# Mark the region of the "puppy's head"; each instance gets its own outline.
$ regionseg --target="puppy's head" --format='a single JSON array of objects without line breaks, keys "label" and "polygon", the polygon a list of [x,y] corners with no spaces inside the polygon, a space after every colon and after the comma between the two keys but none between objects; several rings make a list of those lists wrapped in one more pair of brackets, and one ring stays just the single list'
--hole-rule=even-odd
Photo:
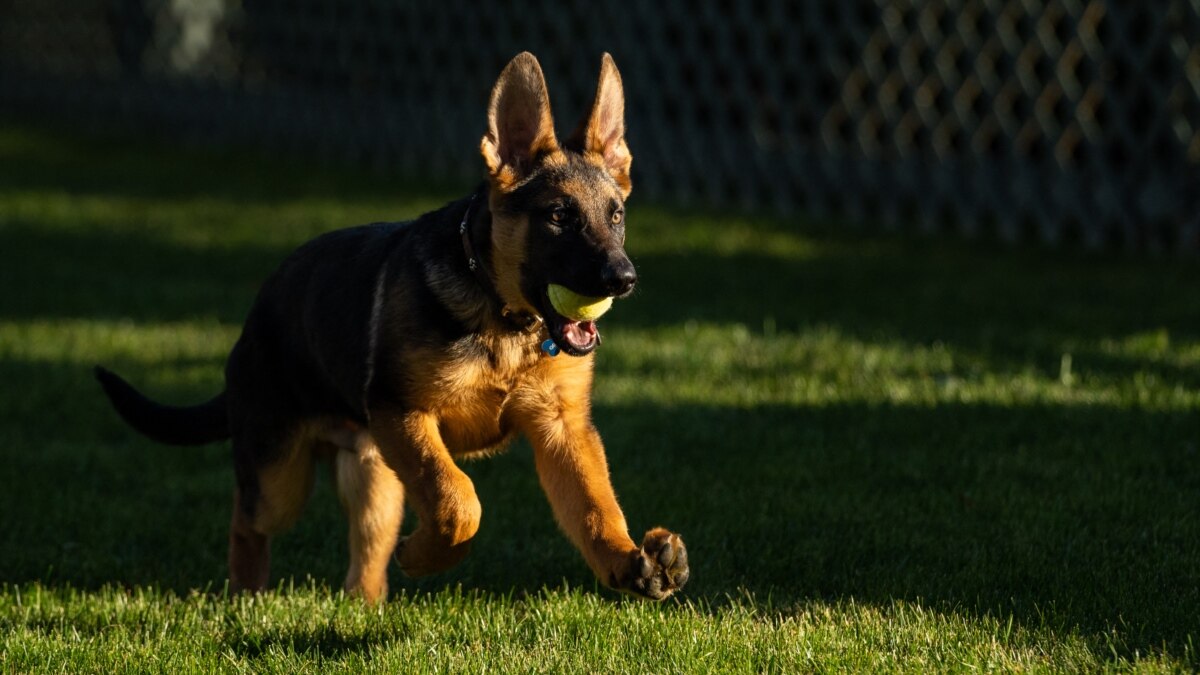
[{"label": "puppy's head", "polygon": [[625,232],[624,203],[631,190],[630,173],[631,158],[624,136],[624,95],[620,76],[611,57],[604,53],[595,100],[575,132],[561,145],[555,134],[545,79],[536,58],[524,52],[509,62],[494,87],[488,111],[488,129],[480,145],[489,176],[494,276],[500,296],[508,305],[543,316],[554,341],[567,353],[578,356],[591,352],[599,342],[594,321],[574,321],[558,313],[551,304],[546,289],[556,283],[586,297],[628,296],[636,281],[636,272],[624,249]]}]

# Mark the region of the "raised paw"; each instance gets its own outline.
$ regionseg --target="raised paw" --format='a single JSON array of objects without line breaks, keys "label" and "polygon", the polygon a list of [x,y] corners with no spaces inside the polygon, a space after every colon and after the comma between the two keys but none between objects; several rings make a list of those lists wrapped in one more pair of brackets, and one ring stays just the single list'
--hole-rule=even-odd
[{"label": "raised paw", "polygon": [[689,577],[688,557],[684,543],[680,537],[662,528],[654,528],[646,533],[641,547],[630,554],[627,573],[618,580],[618,590],[655,600],[665,599],[685,585]]}]

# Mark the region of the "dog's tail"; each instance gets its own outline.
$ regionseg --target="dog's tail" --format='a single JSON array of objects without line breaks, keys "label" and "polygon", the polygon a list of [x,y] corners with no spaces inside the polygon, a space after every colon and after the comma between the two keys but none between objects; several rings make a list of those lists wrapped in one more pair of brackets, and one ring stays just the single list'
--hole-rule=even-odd
[{"label": "dog's tail", "polygon": [[158,442],[175,445],[199,445],[222,440],[230,436],[225,391],[201,405],[179,407],[160,404],[150,400],[119,376],[100,366],[95,366],[94,374],[122,419],[140,433]]}]

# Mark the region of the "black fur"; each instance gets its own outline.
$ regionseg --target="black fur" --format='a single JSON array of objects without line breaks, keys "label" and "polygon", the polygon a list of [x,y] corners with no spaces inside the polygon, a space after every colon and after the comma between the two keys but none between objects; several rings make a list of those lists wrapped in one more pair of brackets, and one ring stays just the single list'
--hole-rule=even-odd
[{"label": "black fur", "polygon": [[374,381],[368,391],[371,317],[379,275],[386,272],[385,288],[400,286],[410,290],[410,305],[426,332],[412,337],[446,344],[470,330],[432,292],[426,279],[427,261],[443,261],[461,274],[464,287],[474,284],[464,262],[456,227],[468,200],[460,200],[409,223],[382,223],[339,230],[317,237],[292,253],[262,287],[226,366],[226,391],[201,406],[175,408],[154,403],[115,374],[97,365],[95,374],[120,415],[139,432],[167,444],[201,444],[229,438],[231,431],[254,427],[271,437],[253,439],[268,447],[296,421],[318,416],[342,417],[365,425],[372,397],[395,400],[403,396],[393,383]]},{"label": "black fur", "polygon": [[96,366],[93,373],[123,420],[145,436],[162,443],[177,445],[200,445],[229,438],[228,417],[226,407],[226,397],[223,391],[208,402],[195,406],[176,407],[164,405],[151,401],[114,373],[100,366]]}]

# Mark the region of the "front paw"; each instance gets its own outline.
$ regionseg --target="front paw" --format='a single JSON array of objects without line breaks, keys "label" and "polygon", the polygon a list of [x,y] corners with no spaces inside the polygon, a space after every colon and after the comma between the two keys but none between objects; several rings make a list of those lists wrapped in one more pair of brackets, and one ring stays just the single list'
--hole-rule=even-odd
[{"label": "front paw", "polygon": [[662,528],[654,528],[646,533],[641,547],[630,554],[626,572],[617,579],[616,589],[654,600],[663,600],[685,585],[689,577],[688,555],[681,537]]}]

